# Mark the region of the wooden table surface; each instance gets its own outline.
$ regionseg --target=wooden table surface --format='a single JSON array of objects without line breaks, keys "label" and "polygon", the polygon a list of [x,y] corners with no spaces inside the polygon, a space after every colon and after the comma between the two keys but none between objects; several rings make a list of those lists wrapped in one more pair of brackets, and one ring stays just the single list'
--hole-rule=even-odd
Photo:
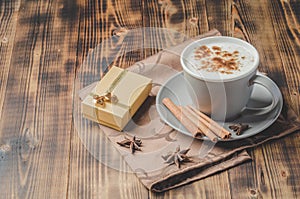
[{"label": "wooden table surface", "polygon": [[[112,0],[108,1],[76,0],[35,0],[0,0],[0,182],[0,198],[295,198],[300,197],[300,166],[299,162],[300,148],[300,133],[294,133],[279,140],[272,141],[249,150],[253,160],[217,174],[176,189],[158,194],[147,190],[133,173],[119,171],[110,167],[90,154],[81,140],[75,127],[73,117],[75,85],[76,74],[90,51],[102,42],[125,31],[146,27],[170,29],[192,37],[216,28],[224,35],[242,38],[256,46],[261,56],[259,70],[266,73],[277,83],[284,97],[284,104],[292,108],[299,116],[300,110],[300,0],[186,0]],[[125,68],[140,60],[157,52],[162,48],[160,35],[156,35],[151,48],[132,49],[134,52],[116,58],[115,63]],[[121,168],[128,169],[125,163],[120,163]],[[138,45],[141,41],[133,39],[133,44]],[[132,46],[127,45],[127,53]],[[166,44],[172,46],[171,42]]]}]

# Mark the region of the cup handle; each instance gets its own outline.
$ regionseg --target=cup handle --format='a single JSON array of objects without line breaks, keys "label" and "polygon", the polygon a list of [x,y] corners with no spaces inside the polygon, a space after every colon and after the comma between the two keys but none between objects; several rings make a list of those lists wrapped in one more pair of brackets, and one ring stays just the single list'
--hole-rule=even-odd
[{"label": "cup handle", "polygon": [[274,109],[277,105],[281,97],[275,94],[277,89],[276,85],[274,83],[271,79],[266,76],[258,74],[257,74],[249,80],[249,86],[251,86],[255,84],[258,84],[264,87],[269,91],[272,96],[272,102],[271,104],[266,106],[267,107],[254,108],[256,107],[248,107],[246,106],[242,111],[242,115],[263,115],[268,113]]}]

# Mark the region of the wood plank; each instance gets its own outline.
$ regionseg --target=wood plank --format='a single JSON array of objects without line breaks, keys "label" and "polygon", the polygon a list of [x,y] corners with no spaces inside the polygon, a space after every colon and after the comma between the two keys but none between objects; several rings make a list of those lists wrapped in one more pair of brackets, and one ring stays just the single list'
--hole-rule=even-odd
[{"label": "wood plank", "polygon": [[[300,61],[299,59],[300,49],[299,37],[295,36],[299,33],[299,25],[295,18],[297,15],[297,11],[293,9],[292,10],[293,4],[287,1],[277,1],[272,3],[268,2],[264,8],[270,17],[271,24],[275,27],[274,32],[276,47],[278,50],[278,56],[281,60],[282,71],[277,65],[277,70],[273,70],[272,73],[280,73],[284,72],[287,85],[287,90],[282,91],[284,96],[286,104],[294,109],[299,116],[300,110],[299,106],[300,102],[299,90],[300,86],[300,69],[299,65]],[[296,134],[297,135],[292,135],[280,142],[263,146],[263,157],[266,164],[266,173],[270,178],[271,187],[269,188],[272,197],[279,198],[296,198],[299,191],[299,187],[297,181],[300,175],[300,170],[298,164],[298,159],[300,151],[299,140],[300,136]]]},{"label": "wood plank", "polygon": [[[236,2],[236,6],[239,11],[241,16],[244,16],[242,20],[248,34],[252,36],[249,40],[258,50],[261,57],[261,63],[259,69],[263,72],[267,73],[277,84],[280,88],[284,97],[286,103],[296,111],[298,115],[300,110],[299,105],[299,73],[299,60],[297,55],[299,55],[299,39],[293,35],[297,34],[295,27],[299,26],[296,21],[294,21],[298,7],[291,8],[292,4],[284,3],[277,1],[272,2],[266,1],[262,1],[258,4],[244,3],[239,2]],[[253,16],[253,13],[260,13],[260,15]],[[287,23],[292,20],[294,22]],[[288,15],[283,13],[290,13]],[[290,32],[294,34],[289,34]]]},{"label": "wood plank", "polygon": [[7,0],[5,1],[1,1],[0,4],[0,22],[1,20],[0,27],[0,120],[2,116],[3,105],[4,101],[4,97],[6,89],[8,77],[8,75],[10,67],[11,58],[13,50],[13,45],[14,41],[17,22],[18,12],[20,5],[20,1],[11,1]]},{"label": "wood plank", "polygon": [[296,143],[299,136],[295,139],[295,135],[291,135],[291,139],[286,138],[284,142],[275,141],[256,148],[255,150],[251,151],[251,156],[253,157],[253,161],[236,167],[229,170],[229,174],[232,196],[234,198],[296,198],[296,196],[299,191],[299,187],[297,184],[297,179],[299,179],[299,165],[298,161],[299,153],[299,148]]},{"label": "wood plank", "polygon": [[68,187],[68,198],[147,198],[148,192],[146,188],[141,184],[136,176],[131,172],[126,163],[120,158],[120,154],[114,149],[105,135],[97,126],[95,131],[95,125],[87,125],[81,120],[82,116],[80,112],[80,102],[76,92],[84,86],[97,80],[103,75],[113,63],[121,67],[127,67],[140,59],[142,54],[137,50],[142,44],[138,37],[134,38],[127,38],[127,32],[138,27],[142,18],[138,1],[113,1],[102,1],[81,1],[79,39],[81,47],[78,52],[78,62],[77,77],[75,80],[75,90],[74,94],[75,100],[74,107],[74,126],[71,144],[70,159],[70,169]]},{"label": "wood plank", "polygon": [[[64,21],[63,12],[67,12],[66,7],[74,1],[27,1],[20,4],[13,49],[11,57],[4,101],[0,126],[0,139],[3,145],[2,149],[6,149],[5,159],[0,162],[0,171],[1,185],[1,195],[10,198],[64,198],[67,193],[71,122],[72,116],[72,102],[73,82],[75,70],[77,35],[72,33],[76,28],[76,22]],[[71,9],[68,13],[77,11]]]},{"label": "wood plank", "polygon": [[[90,166],[88,161],[87,162],[81,164],[85,164],[84,169],[82,167],[80,170],[87,170],[79,175],[83,175],[77,178],[79,179],[73,179],[72,176],[76,174],[79,170],[77,161],[77,157],[79,156],[77,150],[77,146],[72,144],[71,163],[72,167],[70,173],[71,178],[70,181],[70,186],[69,190],[76,190],[75,192],[80,194],[74,194],[74,192],[70,193],[69,196],[71,197],[75,197],[78,195],[78,197],[87,197],[91,196],[87,189],[84,188],[80,189],[77,187],[85,187],[84,183],[85,184],[89,182],[85,181],[83,180],[85,179],[90,179],[88,178],[84,177],[85,173],[89,173],[91,172],[87,172],[93,168]],[[121,190],[127,190],[128,193],[128,187],[127,189],[123,189],[122,185],[120,185],[113,183],[109,183],[109,186],[105,186],[107,177],[108,176],[116,176],[116,174],[110,169],[106,169],[107,175],[103,174],[99,177],[102,179],[98,182],[97,180],[95,187],[98,187],[98,190],[102,190],[101,187],[106,187],[105,188],[105,190],[110,190],[104,193],[100,191],[102,196],[108,197],[112,196],[109,194],[114,193],[116,197],[129,197],[129,195],[125,195],[121,194],[126,192]],[[151,50],[154,49],[158,50],[164,47],[167,47],[173,44],[173,40],[171,38],[169,43],[165,43],[157,42],[155,41],[162,41],[164,42],[162,38],[159,38],[159,35],[152,35],[154,36],[152,41],[153,45]],[[126,46],[123,48],[131,48],[135,49],[137,45],[143,45],[139,41],[139,36],[141,35],[137,35],[138,37],[135,37],[133,41],[130,41],[132,43],[126,43],[129,41],[124,41]],[[151,14],[152,12],[153,6],[148,6],[150,7],[144,7],[143,11],[148,13]],[[86,36],[88,31],[85,27],[84,29],[85,33],[84,31],[82,38],[86,38],[87,41],[89,39]],[[125,58],[121,59],[121,63],[125,63],[123,66],[126,65],[126,62],[127,57],[123,57]],[[89,74],[92,78],[96,72],[96,71],[89,71]],[[151,22],[153,21],[148,21],[145,16],[143,16],[144,22],[145,24]],[[100,60],[105,56],[104,52],[103,54],[98,55]],[[105,164],[107,164],[107,162],[103,162],[104,165],[97,165],[101,168],[100,169],[103,167],[105,168]],[[93,64],[93,60],[97,60],[99,58],[93,58],[90,63],[91,64],[98,65],[94,63]],[[79,182],[82,186],[75,185],[76,181],[78,184],[78,180]],[[91,136],[91,132],[87,131],[86,131],[89,136],[87,137]],[[87,139],[94,140],[98,140],[94,137],[93,139],[89,138]],[[192,187],[198,186],[196,185],[191,185],[189,189]],[[223,193],[225,189],[219,192],[220,193],[224,194]],[[86,23],[84,18],[82,23]],[[222,175],[224,175],[226,178],[227,174],[226,173]],[[144,46],[147,44],[144,40]],[[123,53],[124,52],[128,51],[123,49]],[[136,189],[140,187],[141,186],[136,186]],[[89,13],[93,13],[93,11],[89,11]],[[120,178],[114,177],[112,178],[116,179]],[[129,191],[133,188],[129,187]],[[136,192],[140,192],[137,190],[133,191]],[[198,7],[202,9],[201,5]],[[107,45],[112,48],[114,47],[112,46]],[[98,51],[102,53],[101,49]],[[74,158],[74,163],[72,163],[73,161],[73,156]],[[208,189],[211,187],[207,185]],[[147,28],[147,25],[143,26]],[[145,52],[147,52],[147,49],[145,49]],[[88,52],[84,50],[83,50],[83,52]],[[114,9],[108,9],[111,10],[116,10]],[[152,54],[155,52],[157,51],[153,51]],[[99,173],[95,171],[94,173]],[[225,184],[228,186],[227,182]],[[121,38],[122,34],[120,34]],[[97,71],[101,71],[101,68],[100,70]],[[102,37],[105,38],[105,36]],[[122,54],[122,52],[119,53]],[[119,182],[118,179],[117,182]],[[211,194],[213,194],[212,191]],[[145,193],[142,194],[145,195]],[[91,28],[93,27],[88,27]],[[118,189],[116,188],[119,187]],[[107,194],[109,195],[104,195]],[[101,185],[102,182],[102,186]]]},{"label": "wood plank", "polygon": [[[228,173],[231,195],[232,198],[260,198],[260,193],[257,187],[257,183],[255,167],[255,162],[251,161],[253,162],[246,163],[228,170]],[[245,2],[239,2],[237,3],[233,2],[231,6],[231,16],[232,14],[231,23],[232,26],[230,36],[233,36],[242,39],[251,43],[250,39],[252,35],[247,31],[248,29],[247,25],[249,20],[251,20],[251,18],[243,12],[249,9],[249,5]],[[255,152],[251,151],[250,155],[253,157]]]},{"label": "wood plank", "polygon": [[233,35],[233,29],[231,12],[232,4],[233,4],[232,0],[225,0],[221,1],[215,0],[209,0],[211,1],[206,1],[206,7],[207,17],[209,29],[218,29],[221,33],[222,35],[231,36]]},{"label": "wood plank", "polygon": [[[129,3],[125,0],[114,1],[81,1],[81,5],[83,8],[81,14],[83,17],[81,19],[81,38],[79,53],[79,57],[78,64],[81,65],[88,54],[91,50],[97,47],[104,49],[115,48],[112,43],[108,43],[112,40],[109,39],[114,36],[119,40],[118,36],[123,38],[128,30],[137,28],[141,26],[141,20],[140,7],[141,1],[132,1],[128,4]],[[115,65],[121,66],[121,61],[124,66],[125,67],[131,65],[139,59],[131,60],[131,57],[139,57],[138,52],[137,54],[131,53],[133,54],[127,53],[131,50],[126,48],[125,44],[124,46],[125,50],[121,49],[117,57],[104,57],[107,59],[112,59]],[[107,52],[103,52],[102,56],[108,56]],[[126,58],[126,61],[122,61],[122,60]],[[106,63],[108,65],[112,63]],[[100,43],[102,46],[99,47]],[[123,50],[126,52],[121,52]]]},{"label": "wood plank", "polygon": [[[232,194],[232,198],[259,198],[260,194],[258,190],[256,181],[257,181],[253,164],[256,162],[252,161],[251,162],[245,163],[236,167],[230,169],[228,172],[231,194]],[[249,154],[253,157],[253,151]]]},{"label": "wood plank", "polygon": [[190,1],[186,2],[180,1],[173,1],[167,0],[157,1],[154,0],[150,1],[143,1],[143,27],[150,28],[152,31],[152,35],[146,32],[144,36],[148,39],[144,43],[145,47],[148,43],[152,43],[152,48],[144,51],[146,57],[154,54],[158,52],[162,49],[167,48],[174,45],[179,44],[185,39],[201,34],[209,30],[208,25],[206,13],[206,8],[205,1]]},{"label": "wood plank", "polygon": [[[119,159],[119,151],[112,151],[110,142],[102,132],[96,132],[93,136],[89,136],[88,140],[93,140],[94,144],[84,142],[81,137],[76,134],[72,137],[71,160],[70,165],[71,167],[69,185],[68,198],[146,198],[147,192],[136,176],[127,165],[125,161]],[[94,147],[91,151],[91,145]],[[85,146],[89,144],[89,148]],[[112,163],[108,161],[114,161]]]},{"label": "wood plank", "polygon": [[[284,94],[284,96],[287,96],[288,105],[289,105],[295,110],[298,115],[300,115],[300,57],[299,58],[300,51],[299,14],[300,10],[299,3],[286,1],[281,0],[276,3],[269,4],[268,7],[273,9],[268,10],[270,15],[272,16],[272,23],[274,27],[276,26],[279,28],[274,28],[274,32],[276,37],[280,57],[282,60],[282,71],[284,71],[285,77],[287,81],[288,85],[287,90]],[[280,15],[276,14],[280,12]]]},{"label": "wood plank", "polygon": [[[298,143],[294,143],[291,139],[287,139],[282,143],[277,142],[273,144],[271,143],[264,146],[262,152],[259,157],[263,157],[264,161],[256,160],[256,162],[265,162],[265,164],[259,164],[257,169],[259,170],[258,175],[260,175],[259,182],[260,188],[262,191],[262,195],[265,196],[275,198],[296,198],[299,191],[299,186],[297,182],[300,176],[298,159],[300,152],[299,147],[295,147]],[[293,143],[293,147],[289,146]],[[265,188],[267,191],[263,192]]]},{"label": "wood plank", "polygon": [[[144,18],[144,27],[157,27],[170,29],[188,37],[192,37],[205,32],[209,30],[209,28],[217,28],[214,26],[208,24],[217,24],[220,16],[221,17],[228,12],[230,3],[226,2],[221,2],[222,7],[218,10],[214,10],[213,4],[210,4],[209,1],[189,1],[185,2],[181,1],[170,1],[167,0],[163,1],[145,1],[143,5]],[[212,176],[202,180],[162,193],[156,193],[150,192],[150,198],[230,198],[231,196],[227,172],[225,171],[218,175]],[[155,44],[151,50],[144,52],[147,56],[151,55],[159,51],[159,50],[181,42],[173,38],[169,39],[161,38],[159,34],[152,38]],[[230,26],[224,26],[217,27],[220,31],[225,33],[230,31]],[[209,17],[208,15],[217,16],[216,18]],[[220,184],[220,186],[215,187],[215,184]],[[228,20],[230,20],[229,16]]]},{"label": "wood plank", "polygon": [[144,12],[143,23],[144,27],[158,27],[170,29],[179,32],[188,36],[192,37],[197,35],[208,31],[208,24],[207,19],[206,6],[205,1],[186,1],[188,2],[180,1],[175,1],[165,0],[157,1],[154,0],[150,1],[145,1],[143,4],[143,14]]},{"label": "wood plank", "polygon": [[[254,4],[249,1],[214,0],[210,1],[201,0],[185,1],[163,0],[156,1],[152,0],[85,1],[81,0],[37,1],[1,0],[0,5],[0,160],[1,197],[6,198],[181,198],[189,197],[218,198],[296,198],[300,191],[298,184],[300,174],[298,157],[300,152],[299,133],[258,147],[250,151],[253,161],[179,188],[160,194],[148,192],[129,169],[125,162],[120,160],[118,154],[113,153],[110,157],[99,158],[88,149],[78,133],[78,124],[72,122],[73,98],[77,88],[75,74],[93,77],[102,75],[106,69],[105,63],[110,66],[109,60],[118,65],[125,68],[137,61],[153,54],[164,48],[180,42],[182,38],[164,37],[158,34],[149,35],[150,41],[143,39],[147,32],[137,32],[134,38],[126,39],[128,31],[145,27],[159,27],[177,31],[182,34],[191,37],[213,28],[219,29],[222,34],[243,38],[256,46],[261,56],[260,70],[267,73],[279,86],[285,99],[285,103],[300,114],[299,31],[299,2],[279,0],[273,1],[261,0]],[[116,51],[99,51],[98,63],[103,60],[97,69],[80,74],[81,67],[88,55],[100,42],[105,47]],[[81,126],[87,129],[88,144],[92,144],[101,139],[105,141],[103,134],[93,134],[88,126]],[[104,145],[93,145],[98,153],[109,150],[109,142]],[[116,158],[117,168],[126,172],[120,172],[110,165],[110,158]],[[108,39],[114,36],[124,43],[118,44]],[[145,49],[149,41],[152,49]]]},{"label": "wood plank", "polygon": [[[296,54],[299,49],[298,40],[292,37],[286,38],[287,34],[286,29],[289,28],[284,21],[293,19],[294,14],[288,16],[283,14],[284,9],[289,9],[286,1],[283,5],[280,1],[261,1],[257,4],[251,4],[250,2],[236,1],[233,8],[235,31],[235,36],[244,37],[257,48],[261,56],[261,63],[259,67],[261,71],[265,72],[275,81],[282,91],[286,104],[298,108],[297,101],[296,105],[289,99],[299,95],[293,91],[288,91],[287,88],[294,88],[298,86],[294,81],[299,81],[297,65],[299,65]],[[229,172],[230,181],[235,190],[233,193],[234,198],[294,198],[298,189],[294,179],[299,178],[299,166],[295,166],[295,162],[299,155],[299,135],[295,134],[289,136],[281,141],[277,140],[269,144],[265,144],[252,151],[253,162],[231,169]],[[285,45],[290,50],[285,52],[277,46],[273,45],[277,43],[281,44],[283,49]],[[278,38],[284,37],[278,43]],[[253,13],[260,13],[260,15],[253,15]],[[240,185],[234,187],[235,183]],[[291,143],[288,146],[285,142]],[[295,30],[292,26],[291,30]],[[290,9],[294,11],[297,9]],[[285,8],[281,5],[288,7]]]}]

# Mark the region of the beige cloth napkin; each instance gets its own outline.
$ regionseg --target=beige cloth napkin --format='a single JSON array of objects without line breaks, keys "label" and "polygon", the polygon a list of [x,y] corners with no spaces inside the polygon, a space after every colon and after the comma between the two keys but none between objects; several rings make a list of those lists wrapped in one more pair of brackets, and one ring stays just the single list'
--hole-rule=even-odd
[{"label": "beige cloth napkin", "polygon": [[[194,40],[208,36],[221,35],[216,29],[189,40],[177,46],[162,51],[157,54],[135,64],[127,69],[142,74],[153,79],[154,85],[151,94],[135,115],[133,119],[126,127],[123,132],[119,132],[110,128],[100,125],[100,129],[99,133],[103,133],[109,138],[111,142],[117,149],[122,157],[128,164],[143,184],[149,189],[156,192],[162,192],[206,177],[216,173],[233,167],[251,159],[245,149],[253,147],[273,139],[277,139],[300,129],[300,122],[293,111],[285,107],[284,108],[281,115],[273,125],[263,132],[249,138],[243,140],[232,142],[219,142],[215,144],[208,141],[203,141],[181,134],[162,122],[157,113],[155,107],[155,96],[159,88],[168,78],[182,70],[180,63],[180,54],[184,47]],[[190,150],[187,154],[194,161],[181,164],[180,169],[175,164],[168,165],[162,157],[170,152],[174,152],[179,145],[181,150],[189,148]],[[133,155],[128,148],[121,147],[116,143],[124,140],[124,136],[131,139],[134,135],[142,140],[142,151],[136,151]],[[90,91],[94,87],[92,85],[82,89],[79,94],[82,100]]]}]

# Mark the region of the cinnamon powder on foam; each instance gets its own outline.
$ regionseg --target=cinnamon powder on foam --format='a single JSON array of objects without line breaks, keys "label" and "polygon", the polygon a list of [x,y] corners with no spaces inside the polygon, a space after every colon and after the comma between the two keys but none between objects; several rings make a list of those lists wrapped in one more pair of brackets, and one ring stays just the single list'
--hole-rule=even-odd
[{"label": "cinnamon powder on foam", "polygon": [[[240,65],[239,58],[239,51],[229,52],[225,50],[222,50],[222,48],[218,46],[213,46],[210,48],[205,45],[204,45],[197,47],[194,52],[194,59],[197,60],[201,60],[201,66],[197,69],[201,70],[205,70],[209,72],[219,72],[225,74],[231,74],[235,71],[239,71],[240,70],[239,65]],[[244,55],[241,59],[245,59]]]}]

